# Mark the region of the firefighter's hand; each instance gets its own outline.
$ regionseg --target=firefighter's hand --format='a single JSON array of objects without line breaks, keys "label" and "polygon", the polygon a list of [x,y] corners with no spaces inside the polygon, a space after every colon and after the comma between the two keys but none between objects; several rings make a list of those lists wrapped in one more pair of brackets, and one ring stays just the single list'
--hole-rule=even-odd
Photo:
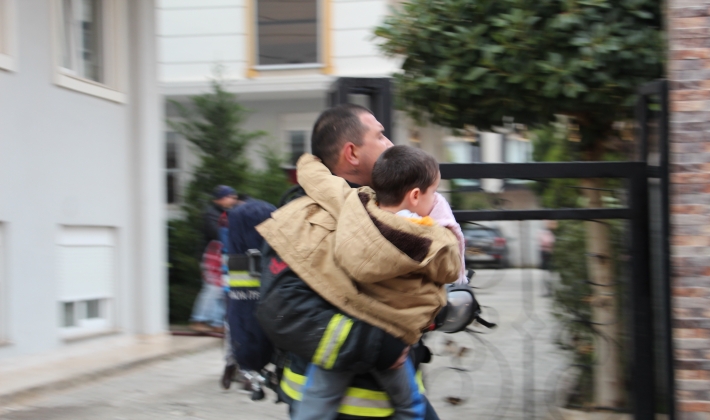
[{"label": "firefighter's hand", "polygon": [[406,361],[409,355],[410,347],[411,346],[406,346],[400,356],[390,368],[387,369],[391,370],[398,369],[402,367]]}]

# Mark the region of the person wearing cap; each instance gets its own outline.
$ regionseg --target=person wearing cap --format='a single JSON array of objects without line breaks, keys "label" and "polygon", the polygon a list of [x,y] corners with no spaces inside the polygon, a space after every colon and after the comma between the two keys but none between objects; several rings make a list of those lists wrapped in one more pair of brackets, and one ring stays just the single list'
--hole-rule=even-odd
[{"label": "person wearing cap", "polygon": [[214,240],[221,241],[220,232],[220,220],[222,217],[226,218],[226,212],[234,207],[238,202],[238,193],[232,188],[225,185],[219,185],[214,190],[212,195],[213,197],[212,203],[208,205],[203,214],[203,234],[205,246]]},{"label": "person wearing cap", "polygon": [[[277,208],[268,202],[239,195],[240,204],[228,212],[229,230],[228,249],[230,254],[229,289],[226,307],[225,338],[225,357],[226,365],[220,383],[224,389],[229,389],[239,369],[241,377],[246,380],[245,387],[252,392],[252,400],[258,400],[264,396],[260,381],[260,373],[270,361],[273,350],[270,342],[263,332],[256,319],[255,314],[260,295],[260,280],[248,271],[248,250],[261,250],[264,240],[257,231],[256,226],[268,219]],[[239,378],[236,382],[243,382]]]},{"label": "person wearing cap", "polygon": [[190,321],[190,329],[199,332],[224,332],[225,300],[222,277],[224,270],[224,265],[222,255],[226,253],[228,220],[226,212],[239,203],[237,192],[231,187],[224,185],[218,185],[212,192],[212,203],[208,205],[203,214],[203,231],[204,249],[201,266],[203,286],[195,301]]}]

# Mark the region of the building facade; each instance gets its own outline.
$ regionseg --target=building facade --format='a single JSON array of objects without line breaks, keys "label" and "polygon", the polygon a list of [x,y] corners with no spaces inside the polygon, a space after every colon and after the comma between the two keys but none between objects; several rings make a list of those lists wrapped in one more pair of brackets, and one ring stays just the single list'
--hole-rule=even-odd
[{"label": "building facade", "polygon": [[[191,96],[208,92],[216,66],[220,66],[223,78],[229,88],[252,113],[244,128],[248,130],[263,130],[269,134],[251,149],[253,163],[259,164],[258,148],[266,144],[282,152],[288,164],[293,164],[301,153],[310,151],[310,130],[318,114],[326,108],[328,92],[338,77],[388,78],[399,69],[399,61],[385,57],[379,52],[373,32],[397,2],[389,0],[159,0],[158,8],[161,89],[167,101],[188,102]],[[530,143],[518,137],[490,133],[480,139],[485,153],[465,139],[453,137],[448,131],[437,127],[417,127],[399,113],[395,113],[391,138],[396,144],[413,143],[426,150],[443,162],[508,161],[527,161],[530,157]],[[190,178],[190,170],[196,159],[189,146],[166,126],[168,205],[171,216],[179,216],[180,193]],[[363,95],[350,95],[351,102],[369,106],[369,99]],[[490,190],[500,190],[493,180],[489,180]],[[167,106],[167,118],[178,117]]]},{"label": "building facade", "polygon": [[46,353],[103,339],[162,333],[167,330],[164,211],[162,107],[158,95],[155,38],[155,3],[149,0],[0,0],[0,169],[0,359]]},{"label": "building facade", "polygon": [[667,3],[667,27],[669,35],[668,74],[670,85],[670,183],[672,294],[673,328],[677,409],[677,419],[686,420],[710,419],[710,319],[708,305],[710,294],[710,235],[708,230],[710,202],[710,157],[707,132],[710,128],[710,84],[707,70],[710,66],[710,2],[703,0],[674,0]]},{"label": "building facade", "polygon": [[[310,129],[317,116],[326,106],[327,93],[332,83],[340,76],[387,77],[397,70],[398,63],[379,54],[372,35],[372,29],[381,22],[388,11],[388,0],[305,0],[296,2],[272,0],[159,0],[158,5],[158,33],[161,89],[167,101],[188,102],[191,96],[208,92],[217,66],[221,67],[222,76],[230,91],[238,94],[238,100],[252,112],[244,126],[245,130],[264,130],[268,135],[251,148],[254,164],[260,165],[258,150],[265,145],[277,148],[291,164],[300,153],[310,151]],[[166,127],[168,162],[167,172],[169,210],[176,210],[182,188],[188,182],[190,169],[196,160],[188,145]],[[168,106],[168,118],[174,116]]]}]

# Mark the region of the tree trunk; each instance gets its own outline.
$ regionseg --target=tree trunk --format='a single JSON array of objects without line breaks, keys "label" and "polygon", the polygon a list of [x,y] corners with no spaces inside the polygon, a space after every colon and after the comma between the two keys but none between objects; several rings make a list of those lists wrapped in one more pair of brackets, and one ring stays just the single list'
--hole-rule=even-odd
[{"label": "tree trunk", "polygon": [[[619,346],[620,324],[618,317],[618,298],[616,291],[613,261],[611,257],[610,228],[605,222],[589,221],[586,225],[586,241],[587,265],[593,292],[590,302],[592,307],[592,319],[599,334],[595,344],[594,395],[594,402],[596,406],[605,407],[620,407],[623,399],[623,393]],[[589,200],[588,207],[593,208],[602,208],[602,195],[599,189],[603,186],[600,179],[584,179],[581,184],[584,188],[584,195]]]}]

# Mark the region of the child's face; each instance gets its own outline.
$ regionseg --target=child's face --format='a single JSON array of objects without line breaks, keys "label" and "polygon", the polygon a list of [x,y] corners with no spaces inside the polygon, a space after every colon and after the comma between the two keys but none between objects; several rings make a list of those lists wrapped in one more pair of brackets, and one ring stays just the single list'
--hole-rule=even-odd
[{"label": "child's face", "polygon": [[440,172],[439,174],[438,172],[436,181],[424,191],[419,191],[418,197],[412,197],[411,203],[413,208],[408,209],[414,212],[421,216],[426,216],[430,214],[434,206],[435,200],[435,194],[439,186],[441,178]]}]

